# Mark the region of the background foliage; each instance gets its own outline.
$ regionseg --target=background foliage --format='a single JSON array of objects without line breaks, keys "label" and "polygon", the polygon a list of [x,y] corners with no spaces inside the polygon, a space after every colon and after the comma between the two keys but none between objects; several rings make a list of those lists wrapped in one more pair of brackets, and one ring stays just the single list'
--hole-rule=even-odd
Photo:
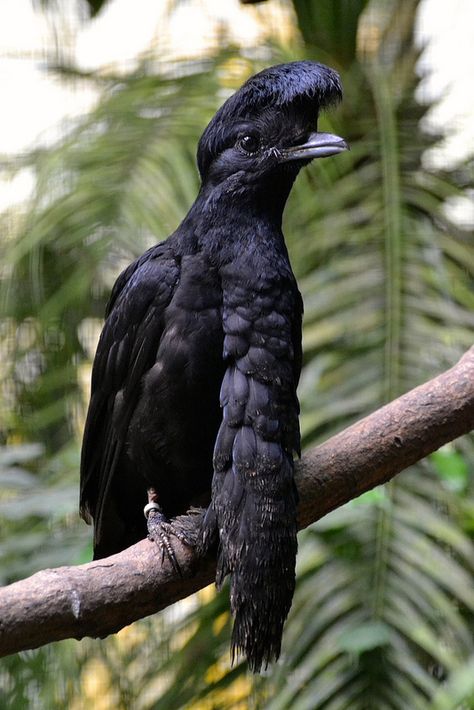
[{"label": "background foliage", "polygon": [[[284,47],[266,42],[265,59],[227,46],[198,62],[161,63],[146,57],[130,76],[88,77],[102,88],[98,106],[55,145],[21,159],[35,170],[38,185],[33,200],[19,213],[2,215],[10,235],[2,248],[2,411],[6,414],[0,458],[0,573],[3,584],[41,568],[90,559],[89,532],[76,516],[79,445],[91,359],[109,290],[120,268],[151,244],[166,237],[185,215],[199,187],[194,155],[200,132],[227,94],[262,65],[306,57],[324,61],[340,70],[346,95],[342,107],[322,120],[322,127],[345,136],[353,149],[335,160],[318,161],[300,175],[285,216],[285,234],[305,302],[304,342],[305,358],[300,391],[304,445],[309,446],[449,366],[472,343],[474,255],[472,233],[449,219],[445,203],[469,187],[472,167],[468,160],[449,173],[426,168],[422,155],[438,138],[421,132],[420,123],[428,108],[416,101],[418,55],[412,39],[418,1],[294,0],[295,40]],[[153,618],[140,622],[105,641],[65,642],[2,660],[0,667],[0,705],[10,708],[42,707],[153,708],[386,709],[474,707],[474,554],[473,441],[468,437],[442,450],[385,486],[338,510],[300,535],[297,591],[285,634],[282,661],[261,677],[249,677],[242,664],[230,669],[228,660],[229,620],[227,594],[209,589]],[[67,66],[69,80],[84,78]]]}]

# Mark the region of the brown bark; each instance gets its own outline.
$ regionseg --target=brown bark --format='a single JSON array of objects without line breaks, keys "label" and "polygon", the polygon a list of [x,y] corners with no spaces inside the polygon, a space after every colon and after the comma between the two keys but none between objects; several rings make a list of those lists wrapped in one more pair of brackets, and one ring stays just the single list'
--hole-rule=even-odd
[{"label": "brown bark", "polygon": [[[174,546],[184,578],[177,577],[167,559],[163,564],[154,544],[144,540],[124,551],[106,559],[79,566],[45,570],[0,590],[0,656],[66,638],[103,637],[138,619],[158,611],[213,581],[215,563],[213,559],[200,560],[194,552],[177,541]],[[296,480],[300,495],[299,526],[304,527],[367,490],[387,481],[402,470],[453,439],[474,429],[474,348],[471,348],[453,368],[406,394],[311,450],[296,464]]]}]

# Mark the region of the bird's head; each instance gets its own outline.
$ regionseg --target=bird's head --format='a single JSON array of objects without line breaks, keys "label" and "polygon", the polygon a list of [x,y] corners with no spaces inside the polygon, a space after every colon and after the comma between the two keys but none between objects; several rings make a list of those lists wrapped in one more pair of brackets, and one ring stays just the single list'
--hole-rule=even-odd
[{"label": "bird's head", "polygon": [[284,202],[300,168],[315,158],[326,157],[346,150],[348,146],[341,137],[316,131],[320,110],[339,101],[343,95],[338,74],[334,70],[313,61],[297,61],[268,68],[253,76],[223,104],[204,131],[198,146],[198,165],[203,185],[221,186],[224,192],[238,195],[268,193],[269,188],[281,194]]}]

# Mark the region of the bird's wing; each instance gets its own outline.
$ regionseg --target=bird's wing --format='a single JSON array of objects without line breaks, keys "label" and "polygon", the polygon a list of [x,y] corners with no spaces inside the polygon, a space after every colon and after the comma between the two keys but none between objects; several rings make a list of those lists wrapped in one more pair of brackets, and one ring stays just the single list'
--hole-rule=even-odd
[{"label": "bird's wing", "polygon": [[95,538],[100,537],[100,527],[103,508],[127,435],[128,426],[139,396],[142,378],[153,364],[163,329],[164,312],[172,297],[179,275],[178,263],[164,246],[159,245],[146,253],[124,271],[116,282],[106,313],[106,320],[98,345],[92,372],[91,398],[84,433],[81,461],[80,507],[82,517],[89,522],[93,519],[95,524]]}]

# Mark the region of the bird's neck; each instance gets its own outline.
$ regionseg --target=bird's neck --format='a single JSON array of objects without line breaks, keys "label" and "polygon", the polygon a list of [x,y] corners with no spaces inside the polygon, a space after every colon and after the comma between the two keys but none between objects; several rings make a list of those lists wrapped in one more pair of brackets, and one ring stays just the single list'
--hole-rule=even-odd
[{"label": "bird's neck", "polygon": [[178,231],[184,238],[188,245],[208,253],[211,259],[217,263],[224,264],[234,260],[243,250],[251,246],[253,251],[260,243],[267,249],[270,241],[273,249],[286,254],[286,249],[281,228],[283,210],[291,187],[274,185],[272,190],[251,191],[230,189],[230,185],[224,183],[218,186],[203,185],[194,203]]}]

